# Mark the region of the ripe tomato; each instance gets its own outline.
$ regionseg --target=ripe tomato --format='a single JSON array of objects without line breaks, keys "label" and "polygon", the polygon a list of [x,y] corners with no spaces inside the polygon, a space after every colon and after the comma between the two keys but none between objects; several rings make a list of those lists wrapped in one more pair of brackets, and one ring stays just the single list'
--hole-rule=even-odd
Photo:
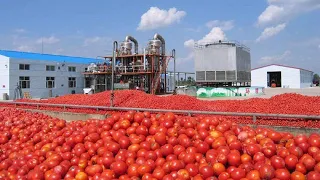
[{"label": "ripe tomato", "polygon": [[219,176],[223,171],[224,173],[226,169],[225,166],[221,163],[214,163],[213,166],[213,170],[215,175]]},{"label": "ripe tomato", "polygon": [[290,173],[287,169],[276,169],[275,174],[275,178],[282,180],[286,180],[290,179],[291,174]]},{"label": "ripe tomato", "polygon": [[87,174],[83,172],[80,172],[76,174],[75,179],[78,180],[88,180],[88,175]]},{"label": "ripe tomato", "polygon": [[112,163],[110,167],[111,170],[114,171],[115,174],[119,176],[125,174],[127,170],[127,166],[125,162],[121,161],[116,161]]},{"label": "ripe tomato", "polygon": [[275,175],[275,170],[271,165],[265,164],[261,166],[259,170],[260,176],[263,179],[272,179]]},{"label": "ripe tomato", "polygon": [[228,163],[232,166],[239,166],[241,162],[241,158],[239,154],[237,153],[229,153],[227,157],[228,159]]},{"label": "ripe tomato", "polygon": [[244,169],[239,168],[235,168],[231,173],[231,175],[230,173],[232,179],[237,180],[239,180],[246,177],[246,173]]},{"label": "ripe tomato", "polygon": [[296,168],[295,167],[298,162],[298,158],[295,156],[291,154],[289,155],[285,158],[285,163],[288,170],[292,170]]},{"label": "ripe tomato", "polygon": [[276,156],[271,157],[271,165],[276,169],[280,169],[285,167],[285,162],[280,156],[274,155]]},{"label": "ripe tomato", "polygon": [[305,175],[300,172],[296,171],[294,171],[291,175],[291,180],[305,180],[306,179]]},{"label": "ripe tomato", "polygon": [[251,170],[251,171],[247,173],[246,178],[250,180],[260,180],[260,174],[258,170]]},{"label": "ripe tomato", "polygon": [[199,168],[199,172],[202,176],[204,179],[208,178],[214,175],[214,172],[212,167],[208,166],[203,166]]},{"label": "ripe tomato", "polygon": [[161,146],[165,144],[166,144],[166,137],[165,133],[161,132],[157,132],[154,136],[155,141]]},{"label": "ripe tomato", "polygon": [[320,173],[319,172],[311,171],[307,174],[307,180],[316,180],[320,179]]}]

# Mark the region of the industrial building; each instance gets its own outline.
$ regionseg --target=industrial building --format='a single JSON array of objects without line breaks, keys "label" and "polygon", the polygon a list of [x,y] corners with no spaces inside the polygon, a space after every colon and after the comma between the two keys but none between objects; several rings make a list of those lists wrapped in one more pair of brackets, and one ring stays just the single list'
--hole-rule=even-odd
[{"label": "industrial building", "polygon": [[[148,46],[144,49],[143,53],[138,53],[138,41],[130,36],[126,36],[125,40],[120,43],[120,47],[115,49],[115,59],[113,62],[113,56],[105,56],[101,59],[86,58],[65,56],[35,53],[0,50],[0,67],[1,71],[0,88],[1,99],[36,98],[45,98],[59,96],[67,94],[86,93],[96,93],[111,89],[112,80],[112,63],[115,62],[114,67],[114,89],[138,89],[152,94],[165,93],[174,89],[172,85],[173,80],[165,82],[171,78],[165,77],[168,75],[167,70],[168,62],[173,55],[166,55],[165,44],[164,38],[160,34],[155,34],[152,40],[150,40]],[[134,43],[134,53],[132,49]],[[170,88],[166,87],[170,84]]]},{"label": "industrial building", "polygon": [[233,87],[237,87],[250,86],[251,78],[251,62],[250,49],[242,44],[235,42],[223,41],[219,41],[219,42],[195,44],[194,51],[195,49],[195,63],[196,81],[197,85],[201,86],[212,87],[220,87],[224,86]]},{"label": "industrial building", "polygon": [[[167,68],[169,61],[173,56],[172,54],[166,56],[165,39],[160,35],[155,33],[153,39],[149,40],[148,46],[144,49],[143,53],[138,53],[138,41],[131,36],[126,36],[125,40],[120,43],[120,48],[116,47],[116,56],[114,74],[115,72],[114,87],[116,89],[138,89],[151,94],[167,93]],[[86,82],[85,87],[94,89],[95,92],[99,92],[111,89],[112,85],[112,68],[113,56],[104,56],[104,64],[93,64],[89,66],[86,72],[84,72]],[[131,51],[134,43],[134,52]],[[160,75],[164,74],[163,79]]]},{"label": "industrial building", "polygon": [[276,64],[270,64],[272,65],[268,65],[252,69],[251,73],[252,77],[252,86],[273,87],[294,88],[304,88],[312,86],[313,82],[313,72],[305,69]]},{"label": "industrial building", "polygon": [[83,73],[90,63],[95,62],[95,59],[87,58],[54,55],[35,53],[23,52],[0,50],[0,89],[1,99],[12,99],[24,97],[27,98],[44,98],[76,93],[83,93],[84,82]]}]

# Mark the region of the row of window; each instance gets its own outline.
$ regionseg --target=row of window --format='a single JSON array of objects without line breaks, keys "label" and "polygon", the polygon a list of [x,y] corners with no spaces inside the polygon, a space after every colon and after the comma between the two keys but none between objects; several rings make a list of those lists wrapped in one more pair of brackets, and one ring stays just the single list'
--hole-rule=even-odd
[{"label": "row of window", "polygon": [[[28,76],[20,76],[19,79],[19,83],[21,88],[23,89],[30,88],[30,77]],[[46,77],[46,88],[54,88],[55,86],[55,77]],[[74,77],[70,77],[69,76],[68,81],[69,88],[75,88],[76,86],[76,78]]]},{"label": "row of window", "polygon": [[[30,64],[19,64],[19,70],[30,70]],[[53,65],[46,65],[46,71],[55,71],[55,66]],[[76,72],[76,67],[72,66],[68,66],[68,71],[71,72]],[[60,67],[57,68],[60,69]]]}]

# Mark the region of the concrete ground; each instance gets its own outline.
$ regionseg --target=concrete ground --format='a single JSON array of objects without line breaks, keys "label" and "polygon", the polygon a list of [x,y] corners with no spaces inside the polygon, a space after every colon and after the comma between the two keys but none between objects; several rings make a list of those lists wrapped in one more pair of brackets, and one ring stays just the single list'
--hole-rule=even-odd
[{"label": "concrete ground", "polygon": [[206,98],[199,98],[197,99],[206,100],[239,100],[253,98],[269,98],[276,95],[287,93],[295,93],[310,96],[320,96],[320,87],[312,87],[308,88],[297,89],[285,88],[265,88],[265,95],[255,96],[249,96],[231,97],[224,97]]}]

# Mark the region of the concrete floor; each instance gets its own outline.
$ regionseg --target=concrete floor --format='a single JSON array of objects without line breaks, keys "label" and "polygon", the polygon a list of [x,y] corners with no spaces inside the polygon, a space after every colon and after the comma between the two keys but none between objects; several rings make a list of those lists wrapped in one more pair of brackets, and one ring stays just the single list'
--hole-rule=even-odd
[{"label": "concrete floor", "polygon": [[320,87],[311,87],[309,88],[296,89],[286,88],[266,88],[265,91],[265,95],[257,96],[250,96],[230,97],[225,97],[207,98],[199,98],[197,99],[206,100],[239,100],[253,98],[269,98],[276,95],[287,93],[295,93],[310,96],[320,96]]}]

